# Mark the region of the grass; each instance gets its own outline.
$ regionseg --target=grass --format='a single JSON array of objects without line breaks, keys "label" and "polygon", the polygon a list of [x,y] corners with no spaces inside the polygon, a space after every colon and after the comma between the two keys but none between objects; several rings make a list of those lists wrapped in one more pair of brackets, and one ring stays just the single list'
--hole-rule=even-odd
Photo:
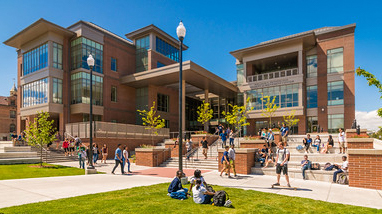
[{"label": "grass", "polygon": [[152,213],[215,213],[314,213],[382,213],[382,210],[339,204],[331,203],[310,199],[292,197],[268,193],[217,186],[213,186],[215,190],[224,190],[228,193],[235,208],[216,207],[209,205],[205,205],[195,204],[191,198],[183,201],[177,200],[166,196],[168,183],[156,185],[102,193],[81,196],[51,201],[30,204],[0,209],[0,213],[70,213]]},{"label": "grass", "polygon": [[0,165],[0,180],[15,179],[31,178],[46,177],[62,176],[79,175],[84,175],[84,169],[82,169],[57,165],[45,164],[44,162],[43,166],[49,166],[51,167],[38,168],[29,166],[39,166],[39,164],[27,164],[5,165]]}]

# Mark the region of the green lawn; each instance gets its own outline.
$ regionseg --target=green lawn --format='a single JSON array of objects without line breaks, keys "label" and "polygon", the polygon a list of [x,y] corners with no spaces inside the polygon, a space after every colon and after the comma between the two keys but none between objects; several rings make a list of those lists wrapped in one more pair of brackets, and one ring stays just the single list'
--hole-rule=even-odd
[{"label": "green lawn", "polygon": [[149,213],[153,214],[160,213],[196,213],[200,214],[209,213],[289,213],[363,213],[382,213],[381,210],[324,202],[310,199],[299,198],[247,190],[214,186],[214,190],[225,190],[229,194],[235,208],[216,207],[209,205],[203,205],[195,204],[191,198],[183,201],[172,199],[166,195],[168,183],[144,187],[138,187],[124,190],[88,195],[32,204],[0,209],[0,213],[84,213]]},{"label": "green lawn", "polygon": [[18,164],[14,165],[0,165],[0,180],[13,179],[31,178],[44,177],[65,176],[74,175],[84,175],[84,169],[82,169],[71,167],[67,167],[58,165],[44,164],[44,166],[52,166],[54,167],[44,168],[39,168],[29,167],[32,166],[40,165],[38,164]]}]

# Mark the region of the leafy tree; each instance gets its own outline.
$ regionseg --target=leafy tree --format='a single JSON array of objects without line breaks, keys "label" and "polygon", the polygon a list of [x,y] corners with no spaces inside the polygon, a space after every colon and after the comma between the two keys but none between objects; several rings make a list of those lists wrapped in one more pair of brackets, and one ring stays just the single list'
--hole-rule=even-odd
[{"label": "leafy tree", "polygon": [[29,146],[30,145],[36,147],[40,149],[40,167],[42,167],[43,160],[42,156],[43,154],[42,153],[43,147],[50,143],[51,143],[56,140],[56,128],[53,127],[54,120],[48,120],[50,116],[48,112],[43,112],[38,113],[38,117],[33,119],[35,120],[29,122],[29,126],[25,131],[25,139]]},{"label": "leafy tree", "polygon": [[239,132],[239,136],[241,137],[241,128],[249,125],[251,124],[245,120],[247,120],[248,112],[249,111],[250,111],[254,108],[252,107],[248,107],[248,104],[250,100],[249,96],[243,106],[228,104],[231,108],[232,110],[229,112],[227,112],[223,111],[222,114],[224,115],[227,122],[229,124],[233,125],[236,131],[236,133]]},{"label": "leafy tree", "polygon": [[203,103],[198,107],[197,114],[198,112],[198,117],[197,121],[203,124],[205,128],[205,131],[207,131],[207,127],[206,125],[209,120],[213,117],[213,111],[210,107],[210,104],[207,102],[206,104],[204,100]]},{"label": "leafy tree", "polygon": [[[372,74],[359,67],[356,69],[356,73],[358,76],[362,76],[365,77],[368,82],[368,85],[371,86],[373,85],[378,88],[381,95],[380,99],[382,99],[382,85],[378,79]],[[382,108],[379,108],[377,111],[378,116],[382,117]]]},{"label": "leafy tree", "polygon": [[262,111],[261,115],[269,118],[269,123],[268,128],[270,128],[272,123],[272,118],[274,115],[276,111],[280,106],[278,106],[275,102],[276,97],[274,96],[272,100],[270,96],[264,96],[264,97],[260,99],[264,102],[266,107],[262,109]]},{"label": "leafy tree", "polygon": [[291,127],[295,125],[299,122],[299,119],[295,118],[295,110],[293,110],[287,115],[283,115],[283,117],[285,124],[287,127]]},{"label": "leafy tree", "polygon": [[157,112],[155,109],[156,109],[155,101],[154,101],[150,109],[150,111],[144,110],[137,110],[142,117],[143,125],[147,127],[144,129],[146,129],[150,130],[151,134],[152,142],[153,144],[153,134],[158,135],[158,130],[164,127],[165,125],[165,121],[164,119],[160,119],[160,115],[156,116]]}]

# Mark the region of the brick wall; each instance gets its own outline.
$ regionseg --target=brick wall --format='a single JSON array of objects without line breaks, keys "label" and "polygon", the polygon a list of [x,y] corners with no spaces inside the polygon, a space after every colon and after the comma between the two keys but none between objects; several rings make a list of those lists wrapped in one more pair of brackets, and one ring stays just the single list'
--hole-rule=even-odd
[{"label": "brick wall", "polygon": [[[249,174],[251,173],[251,169],[255,164],[255,154],[257,149],[238,148],[234,150],[236,151],[235,159],[235,168],[237,173],[240,174]],[[223,165],[221,162],[222,157],[225,150],[223,149],[219,149],[218,152],[218,163],[219,171],[221,171],[223,167]],[[232,174],[232,169],[231,172]]]},{"label": "brick wall", "polygon": [[148,148],[138,148],[135,150],[136,158],[136,165],[154,167],[158,166],[169,158],[170,158],[170,149],[166,149]]},{"label": "brick wall", "polygon": [[[380,150],[379,154],[353,154],[352,150],[349,150],[349,186],[382,190],[382,168],[380,167],[382,164],[382,150]],[[360,152],[355,152],[358,153]]]},{"label": "brick wall", "polygon": [[372,138],[348,138],[346,139],[348,147],[346,148],[351,149],[373,149],[373,143],[374,139]]},{"label": "brick wall", "polygon": [[264,140],[241,140],[240,143],[240,148],[252,148],[261,149],[264,147],[262,146],[266,144],[266,141]]},{"label": "brick wall", "polygon": [[200,142],[202,141],[203,137],[206,137],[206,139],[208,143],[209,146],[215,142],[218,138],[218,136],[216,135],[191,135],[192,141],[193,143],[197,145],[202,146]]},{"label": "brick wall", "polygon": [[[166,142],[165,144],[165,148],[171,149],[171,157],[179,157],[179,145],[177,144],[175,145],[174,143],[170,142]],[[183,143],[182,152],[183,156],[184,155],[186,154],[186,150],[185,143]]]}]

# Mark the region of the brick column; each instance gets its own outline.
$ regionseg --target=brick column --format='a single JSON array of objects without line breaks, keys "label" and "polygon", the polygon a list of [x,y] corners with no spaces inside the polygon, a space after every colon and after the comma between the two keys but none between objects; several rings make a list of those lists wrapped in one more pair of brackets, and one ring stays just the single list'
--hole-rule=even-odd
[{"label": "brick column", "polygon": [[170,158],[170,149],[162,148],[157,148],[153,147],[155,148],[137,148],[135,149],[136,161],[136,165],[154,167],[158,166],[169,158]]},{"label": "brick column", "polygon": [[[236,151],[235,159],[235,164],[236,172],[239,174],[249,174],[251,173],[251,169],[255,164],[255,154],[257,150],[258,149],[250,148],[238,148],[234,150]],[[218,159],[219,171],[221,171],[222,170],[223,164],[221,164],[221,160],[225,149],[219,149],[218,152]]]},{"label": "brick column", "polygon": [[261,139],[257,139],[259,140],[240,140],[240,148],[251,148],[262,149],[264,144],[266,144],[266,141]]},{"label": "brick column", "polygon": [[[175,146],[175,141],[168,141],[166,142],[165,143],[165,148],[170,149],[171,151],[171,157],[179,157],[179,147],[178,142]],[[185,143],[183,143],[182,152],[183,156],[184,155],[186,154],[186,150]]]}]

